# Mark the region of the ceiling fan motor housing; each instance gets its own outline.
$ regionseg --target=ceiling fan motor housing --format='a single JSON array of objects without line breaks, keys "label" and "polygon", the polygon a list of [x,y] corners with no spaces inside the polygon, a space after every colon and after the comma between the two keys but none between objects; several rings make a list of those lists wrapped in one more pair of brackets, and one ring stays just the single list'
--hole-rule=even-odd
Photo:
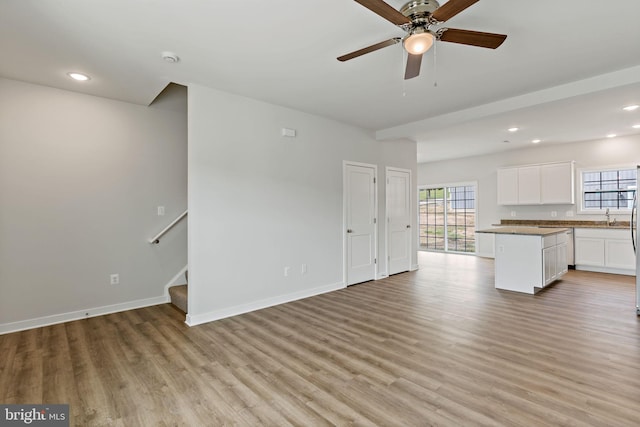
[{"label": "ceiling fan motor housing", "polygon": [[431,16],[435,10],[439,8],[440,4],[434,0],[415,0],[407,2],[400,10],[400,13],[411,20],[413,27],[420,26],[426,27],[434,22],[434,20]]}]

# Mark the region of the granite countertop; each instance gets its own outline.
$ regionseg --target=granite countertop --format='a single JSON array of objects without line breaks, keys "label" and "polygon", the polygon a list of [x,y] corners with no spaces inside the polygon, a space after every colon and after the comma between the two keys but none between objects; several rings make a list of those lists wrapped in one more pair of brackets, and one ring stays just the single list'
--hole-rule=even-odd
[{"label": "granite countertop", "polygon": [[517,227],[500,227],[491,229],[477,230],[476,233],[506,234],[529,235],[543,236],[548,235],[556,234],[568,231],[568,228],[552,228],[548,227],[544,228],[536,227],[523,227],[519,226]]},{"label": "granite countertop", "polygon": [[553,227],[576,228],[593,228],[616,229],[628,229],[630,225],[630,221],[618,221],[614,224],[608,226],[606,221],[573,220],[528,220],[520,219],[516,220],[508,219],[501,219],[500,224],[493,224],[500,227],[508,226],[515,226],[522,227],[520,226],[535,227]]}]

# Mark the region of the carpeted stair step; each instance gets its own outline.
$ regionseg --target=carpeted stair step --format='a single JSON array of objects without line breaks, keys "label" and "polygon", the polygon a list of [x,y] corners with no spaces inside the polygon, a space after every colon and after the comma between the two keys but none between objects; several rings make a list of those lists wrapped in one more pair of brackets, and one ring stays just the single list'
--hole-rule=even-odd
[{"label": "carpeted stair step", "polygon": [[187,305],[188,285],[183,285],[173,286],[168,289],[170,295],[171,303],[184,312],[187,313]]}]

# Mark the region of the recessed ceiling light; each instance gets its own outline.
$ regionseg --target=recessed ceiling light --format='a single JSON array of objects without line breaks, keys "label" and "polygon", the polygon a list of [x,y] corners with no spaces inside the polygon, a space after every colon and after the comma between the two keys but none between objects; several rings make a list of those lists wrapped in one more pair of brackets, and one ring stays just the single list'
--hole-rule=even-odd
[{"label": "recessed ceiling light", "polygon": [[612,133],[605,136],[608,138],[613,138],[617,136],[617,134]]},{"label": "recessed ceiling light", "polygon": [[640,129],[640,124],[636,124],[636,125],[631,126],[635,129]]},{"label": "recessed ceiling light", "polygon": [[639,105],[630,105],[625,107],[624,106],[623,110],[628,111],[633,111],[639,108]]},{"label": "recessed ceiling light", "polygon": [[520,129],[517,127],[512,127],[507,130],[510,132],[516,132]]},{"label": "recessed ceiling light", "polygon": [[85,81],[90,80],[90,77],[87,75],[80,73],[74,72],[70,72],[69,71],[68,76],[77,81]]},{"label": "recessed ceiling light", "polygon": [[533,139],[531,142],[535,144],[539,143],[542,141],[539,139]]}]

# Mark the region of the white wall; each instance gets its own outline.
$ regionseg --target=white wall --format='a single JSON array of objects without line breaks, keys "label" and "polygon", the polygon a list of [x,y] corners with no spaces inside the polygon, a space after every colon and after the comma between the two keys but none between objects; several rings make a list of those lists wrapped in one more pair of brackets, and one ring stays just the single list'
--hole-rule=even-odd
[{"label": "white wall", "polygon": [[[379,182],[383,182],[385,165],[412,169],[415,186],[416,166],[416,144],[408,141],[378,142],[368,132],[327,119],[195,85],[189,87],[189,260],[190,282],[188,323],[195,324],[341,287],[343,283],[342,169],[344,160],[377,164]],[[380,217],[384,217],[384,185],[378,185]],[[282,127],[297,129],[296,138],[281,137]],[[384,223],[380,222],[379,251],[384,249]],[[291,275],[284,277],[283,266],[291,266]],[[308,274],[301,275],[302,263],[308,264]],[[386,263],[379,266],[382,272],[386,271]]]},{"label": "white wall", "polygon": [[[186,90],[173,87],[161,95],[149,108],[0,78],[0,333],[77,317],[80,311],[89,315],[161,300],[165,285],[186,263],[186,224],[179,226],[158,246],[152,246],[146,241],[187,207],[187,143]],[[112,287],[109,282],[110,273],[119,273],[121,284]],[[158,217],[155,210],[158,205],[166,206],[166,216]]]},{"label": "white wall", "polygon": [[[532,146],[528,148],[495,154],[429,163],[418,164],[418,186],[424,185],[473,181],[478,181],[478,222],[477,229],[487,228],[503,219],[605,220],[603,215],[577,215],[578,205],[505,206],[498,206],[496,193],[497,177],[496,169],[500,167],[573,160],[576,162],[576,189],[578,185],[577,170],[581,168],[595,168],[613,166],[633,166],[640,163],[640,135],[625,137],[551,145]],[[492,256],[493,252],[492,241],[487,235],[478,235],[478,254]],[[618,215],[618,220],[628,220],[628,215]],[[557,211],[557,217],[551,217],[551,211]],[[516,218],[511,217],[511,211],[516,211]],[[567,216],[567,211],[573,212],[573,216]]]}]

